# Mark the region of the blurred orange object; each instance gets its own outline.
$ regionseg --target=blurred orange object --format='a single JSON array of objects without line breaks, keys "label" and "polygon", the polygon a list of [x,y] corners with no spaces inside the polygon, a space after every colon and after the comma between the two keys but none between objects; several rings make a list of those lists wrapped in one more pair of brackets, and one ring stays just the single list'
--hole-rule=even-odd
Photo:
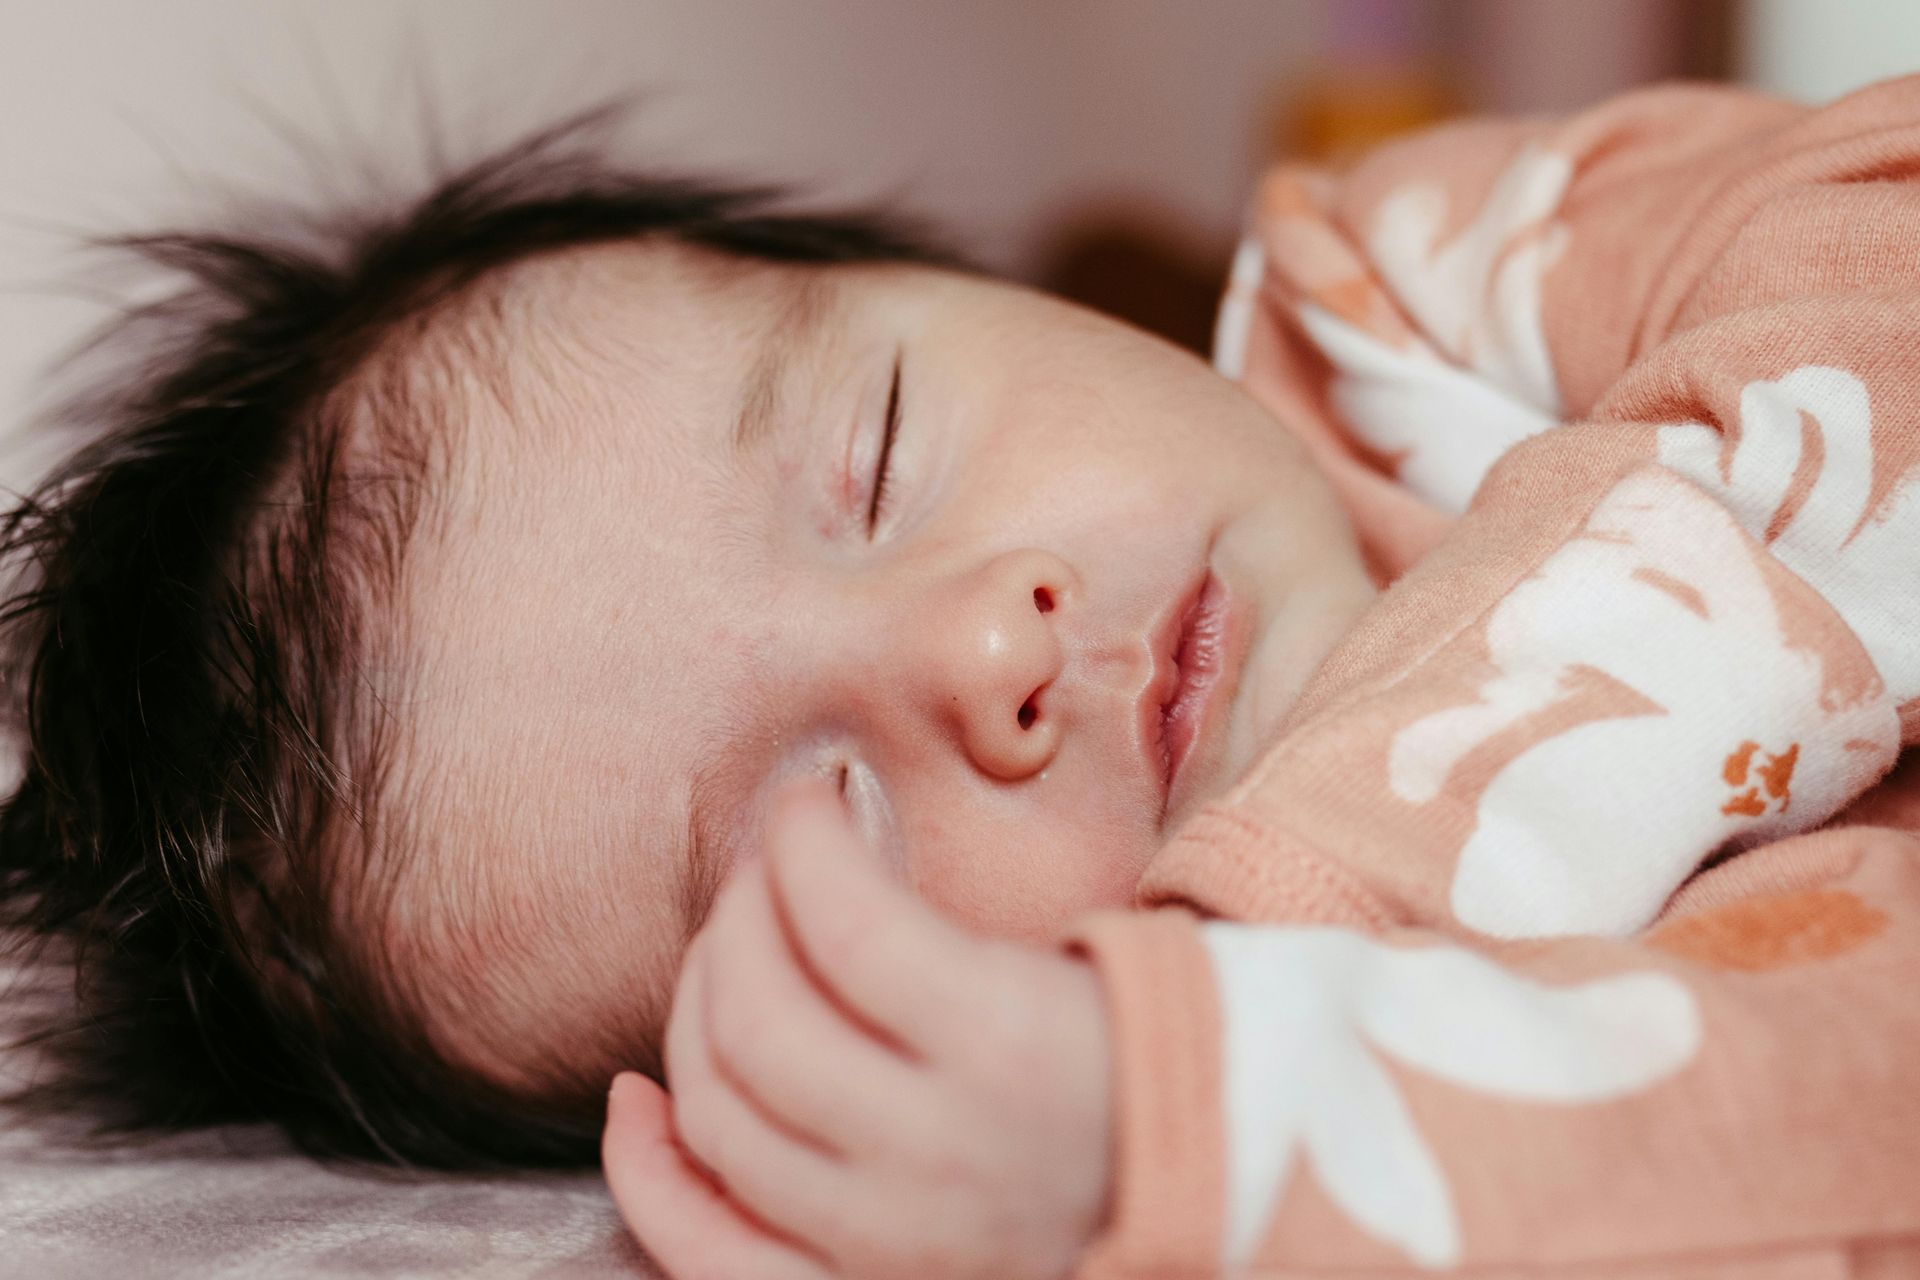
[{"label": "blurred orange object", "polygon": [[1463,103],[1439,49],[1434,7],[1397,0],[1343,0],[1331,9],[1333,24],[1327,60],[1303,82],[1290,83],[1279,96],[1269,118],[1268,139],[1271,156],[1324,160],[1337,159],[1458,112]]}]

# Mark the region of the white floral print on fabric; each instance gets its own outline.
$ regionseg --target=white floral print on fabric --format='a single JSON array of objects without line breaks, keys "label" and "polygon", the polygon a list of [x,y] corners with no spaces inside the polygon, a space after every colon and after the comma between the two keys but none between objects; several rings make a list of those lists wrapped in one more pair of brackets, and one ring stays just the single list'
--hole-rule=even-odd
[{"label": "white floral print on fabric", "polygon": [[1447,358],[1547,416],[1558,417],[1561,405],[1542,320],[1543,277],[1567,248],[1568,230],[1553,219],[1571,182],[1574,170],[1569,157],[1532,144],[1522,149],[1493,186],[1477,215],[1445,245],[1440,240],[1450,211],[1444,190],[1435,184],[1409,184],[1398,189],[1378,206],[1367,247],[1381,279],[1431,343]]},{"label": "white floral print on fabric", "polygon": [[1699,423],[1664,428],[1659,433],[1660,460],[1720,498],[1753,536],[1766,542],[1772,554],[1823,595],[1857,635],[1898,704],[1920,698],[1920,478],[1911,471],[1894,478],[1890,490],[1874,503],[1875,463],[1870,399],[1865,385],[1848,370],[1823,366],[1804,366],[1776,380],[1751,382],[1741,392],[1739,436],[1732,440]]},{"label": "white floral print on fabric", "polygon": [[1674,473],[1650,466],[1624,479],[1597,506],[1584,528],[1495,606],[1485,627],[1489,656],[1499,673],[1481,687],[1477,702],[1424,716],[1396,734],[1389,749],[1388,783],[1400,799],[1423,804],[1442,794],[1461,759],[1494,736],[1552,708],[1596,672],[1616,683],[1619,713],[1543,737],[1517,754],[1485,785],[1454,874],[1450,904],[1460,923],[1491,936],[1520,937],[1578,933],[1624,935],[1645,926],[1703,858],[1736,837],[1742,844],[1813,829],[1886,771],[1899,749],[1899,719],[1883,687],[1869,678],[1848,702],[1838,695],[1821,653],[1791,644],[1754,548],[1723,506]]},{"label": "white floral print on fabric", "polygon": [[1700,1041],[1700,1018],[1692,994],[1673,977],[1649,970],[1554,988],[1514,974],[1472,951],[1452,946],[1395,949],[1344,928],[1212,924],[1202,928],[1216,974],[1224,1022],[1228,1193],[1221,1259],[1227,1269],[1246,1266],[1263,1239],[1294,1167],[1308,1168],[1334,1203],[1361,1228],[1429,1268],[1455,1264],[1463,1250],[1458,1214],[1444,1173],[1380,1056],[1461,1087],[1529,1103],[1582,1104],[1627,1096],[1675,1073],[1693,1059]]},{"label": "white floral print on fabric", "polygon": [[1573,174],[1569,158],[1532,145],[1521,152],[1498,180],[1478,212],[1449,242],[1440,240],[1449,214],[1445,191],[1436,184],[1413,184],[1393,192],[1377,210],[1366,248],[1380,283],[1417,327],[1418,336],[1370,332],[1310,298],[1298,307],[1302,327],[1335,369],[1330,398],[1350,430],[1370,448],[1398,459],[1398,479],[1416,494],[1450,512],[1463,511],[1488,470],[1514,444],[1559,424],[1560,400],[1542,319],[1543,278],[1567,247],[1566,227],[1551,220]]},{"label": "white floral print on fabric", "polygon": [[1228,283],[1216,319],[1212,343],[1212,363],[1217,373],[1236,382],[1243,378],[1259,293],[1266,268],[1264,249],[1256,238],[1249,236],[1238,245],[1230,269]]}]

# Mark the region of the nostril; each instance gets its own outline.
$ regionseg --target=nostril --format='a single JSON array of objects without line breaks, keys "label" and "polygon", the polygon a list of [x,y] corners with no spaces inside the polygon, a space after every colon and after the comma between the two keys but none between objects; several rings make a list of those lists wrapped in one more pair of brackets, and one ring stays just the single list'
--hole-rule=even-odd
[{"label": "nostril", "polygon": [[1046,587],[1036,587],[1033,596],[1035,607],[1041,613],[1047,613],[1052,611],[1054,607],[1054,598],[1052,592]]},{"label": "nostril", "polygon": [[1021,729],[1026,730],[1031,728],[1037,718],[1038,712],[1036,694],[1028,698],[1020,708],[1017,714],[1017,720]]}]

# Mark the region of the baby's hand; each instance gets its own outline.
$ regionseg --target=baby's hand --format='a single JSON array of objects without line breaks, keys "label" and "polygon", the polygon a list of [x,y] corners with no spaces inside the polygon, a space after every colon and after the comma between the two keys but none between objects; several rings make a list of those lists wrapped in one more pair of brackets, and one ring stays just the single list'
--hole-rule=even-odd
[{"label": "baby's hand", "polygon": [[740,868],[687,953],[667,1031],[666,1062],[672,1097],[630,1072],[617,1079],[603,1143],[603,1164],[620,1212],[646,1248],[674,1279],[789,1280],[992,1277],[996,1280],[1055,1280],[1069,1273],[1106,1214],[1111,1118],[1108,1034],[1098,980],[1088,965],[1048,950],[969,936],[889,877],[824,784],[792,786],[777,803],[766,856]]}]

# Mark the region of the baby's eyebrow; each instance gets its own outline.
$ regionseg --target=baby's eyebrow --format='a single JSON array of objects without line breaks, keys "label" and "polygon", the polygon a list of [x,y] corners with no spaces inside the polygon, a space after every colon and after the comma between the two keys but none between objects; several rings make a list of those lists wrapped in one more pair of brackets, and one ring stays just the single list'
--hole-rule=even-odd
[{"label": "baby's eyebrow", "polygon": [[789,286],[772,331],[763,343],[744,385],[740,408],[733,428],[732,443],[735,456],[742,457],[765,444],[781,422],[779,411],[780,392],[790,366],[809,353],[824,333],[834,291],[821,276],[810,275]]}]

